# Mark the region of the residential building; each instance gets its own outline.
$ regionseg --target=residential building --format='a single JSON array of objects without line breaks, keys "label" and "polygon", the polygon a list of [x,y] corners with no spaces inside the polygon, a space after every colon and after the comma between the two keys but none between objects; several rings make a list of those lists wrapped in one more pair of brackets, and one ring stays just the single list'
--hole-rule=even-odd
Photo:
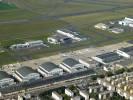
[{"label": "residential building", "polygon": [[55,91],[53,92],[52,93],[52,98],[55,100],[63,100],[63,97]]},{"label": "residential building", "polygon": [[65,94],[68,96],[73,97],[74,96],[74,92],[69,89],[70,88],[66,88],[65,90]]}]

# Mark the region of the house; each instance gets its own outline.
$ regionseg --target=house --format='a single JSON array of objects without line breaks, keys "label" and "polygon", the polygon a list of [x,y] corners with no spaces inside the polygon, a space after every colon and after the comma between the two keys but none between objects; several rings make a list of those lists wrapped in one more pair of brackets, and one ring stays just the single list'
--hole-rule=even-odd
[{"label": "house", "polygon": [[87,66],[86,68],[85,65],[82,64],[78,61],[72,58],[67,58],[65,59],[64,59],[62,63],[61,62],[60,67],[64,69],[66,71],[70,73],[76,72],[80,71],[87,70]]},{"label": "house", "polygon": [[109,26],[103,23],[99,23],[94,26],[97,30],[98,29],[104,30],[109,29]]},{"label": "house", "polygon": [[36,72],[36,71],[31,68],[27,66],[24,66],[20,68],[15,71],[14,76],[17,80],[21,82],[32,81],[39,79],[40,79],[40,74]]},{"label": "house", "polygon": [[3,71],[0,71],[0,88],[7,87],[7,86],[15,84],[14,79],[7,73]]},{"label": "house", "polygon": [[79,93],[85,100],[89,100],[89,94],[84,90],[80,90]]},{"label": "house", "polygon": [[65,89],[65,94],[68,96],[73,97],[74,96],[74,92],[73,92],[68,88]]},{"label": "house", "polygon": [[81,97],[79,96],[74,96],[76,97],[72,97],[71,100],[81,100]]},{"label": "house", "polygon": [[41,64],[38,69],[37,69],[40,74],[46,77],[51,76],[59,75],[63,75],[63,69],[60,68],[55,64],[51,62],[46,62],[42,64]]},{"label": "house", "polygon": [[63,97],[55,91],[53,91],[52,94],[52,98],[55,100],[63,100]]}]

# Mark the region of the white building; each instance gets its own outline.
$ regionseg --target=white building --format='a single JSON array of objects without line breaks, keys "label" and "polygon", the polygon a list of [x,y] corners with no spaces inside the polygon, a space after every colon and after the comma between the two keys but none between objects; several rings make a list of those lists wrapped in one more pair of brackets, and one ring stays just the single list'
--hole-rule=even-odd
[{"label": "white building", "polygon": [[38,47],[42,47],[46,46],[47,47],[46,43],[45,45],[44,42],[42,40],[38,40],[36,41],[31,41],[20,44],[15,44],[10,46],[10,49],[13,50],[18,50],[31,48]]},{"label": "white building", "polygon": [[81,97],[79,96],[74,96],[76,97],[72,97],[71,100],[81,100]]},{"label": "white building", "polygon": [[0,88],[7,87],[7,86],[15,84],[14,79],[7,73],[3,71],[0,71]]},{"label": "white building", "polygon": [[102,64],[107,65],[113,63],[114,63],[121,60],[123,57],[122,56],[117,54],[118,53],[113,52],[109,52],[107,53],[101,54],[91,58],[98,62]]},{"label": "white building", "polygon": [[57,30],[57,33],[64,35],[75,40],[79,41],[83,40],[78,36],[80,35],[76,33],[78,32],[74,32],[66,29],[60,29],[62,30]]},{"label": "white building", "polygon": [[86,91],[80,90],[79,93],[85,100],[89,100],[89,95]]},{"label": "white building", "polygon": [[56,34],[52,36],[47,38],[48,42],[52,44],[65,44],[72,43],[72,39],[67,36],[63,35],[58,33],[59,34]]},{"label": "white building", "polygon": [[126,26],[133,27],[133,19],[131,18],[125,17],[125,19],[122,19],[124,20],[117,22],[121,25]]},{"label": "white building", "polygon": [[84,67],[86,66],[80,63],[78,63],[80,62],[72,58],[68,58],[64,60],[63,61],[60,65],[60,67],[64,69],[66,71],[70,73],[76,72],[79,71],[87,70],[87,67]]},{"label": "white building", "polygon": [[30,46],[29,47],[33,48],[31,47],[33,47],[46,46],[42,40],[39,40],[35,41],[29,41],[24,43]]},{"label": "white building", "polygon": [[109,28],[109,26],[103,23],[99,23],[94,26],[97,30],[98,29],[105,30]]},{"label": "white building", "polygon": [[68,88],[66,89],[65,90],[65,94],[68,96],[73,97],[74,96],[74,92],[73,92]]},{"label": "white building", "polygon": [[39,73],[46,77],[58,75],[63,75],[63,69],[60,68],[55,64],[51,62],[46,62],[42,64],[41,64],[38,69],[37,69]]},{"label": "white building", "polygon": [[14,74],[14,76],[18,81],[22,82],[35,80],[40,79],[40,74],[36,72],[36,71],[29,67],[25,66],[23,67],[22,67],[16,70]]},{"label": "white building", "polygon": [[115,91],[105,91],[101,93],[99,93],[98,98],[99,96],[99,100],[108,100],[108,98],[112,97],[114,92]]},{"label": "white building", "polygon": [[54,92],[56,91],[52,92],[52,98],[55,100],[63,100],[63,97],[56,92]]},{"label": "white building", "polygon": [[133,46],[128,47],[122,48],[116,51],[117,53],[118,54],[126,58],[131,58],[133,55]]}]

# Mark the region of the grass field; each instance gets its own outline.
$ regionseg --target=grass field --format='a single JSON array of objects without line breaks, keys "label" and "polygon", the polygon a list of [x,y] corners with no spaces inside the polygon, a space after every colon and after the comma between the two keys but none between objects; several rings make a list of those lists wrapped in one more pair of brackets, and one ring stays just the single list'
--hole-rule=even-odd
[{"label": "grass field", "polygon": [[84,0],[52,0],[50,3],[49,0],[15,0],[9,1],[17,6],[14,8],[9,9],[9,8],[2,10],[0,10],[0,43],[3,47],[7,47],[12,44],[17,43],[18,43],[29,40],[41,39],[45,41],[47,37],[53,33],[56,29],[59,29],[65,27],[73,27],[82,33],[90,37],[90,40],[83,42],[67,46],[69,47],[63,46],[53,46],[47,49],[43,49],[38,51],[32,52],[28,51],[28,52],[15,53],[10,51],[7,48],[5,53],[1,54],[0,55],[0,65],[16,61],[22,56],[31,56],[32,58],[36,58],[67,51],[92,46],[100,46],[119,42],[133,39],[133,32],[130,32],[117,35],[104,31],[99,30],[95,30],[93,26],[97,23],[100,22],[105,22],[107,21],[119,19],[128,16],[133,16],[132,10],[133,11],[132,5],[133,7],[133,1],[131,0],[98,0],[100,1]]}]

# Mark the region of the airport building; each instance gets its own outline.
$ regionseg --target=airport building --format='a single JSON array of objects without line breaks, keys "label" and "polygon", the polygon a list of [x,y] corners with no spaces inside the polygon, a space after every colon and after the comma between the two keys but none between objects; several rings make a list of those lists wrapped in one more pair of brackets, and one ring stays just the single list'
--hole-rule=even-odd
[{"label": "airport building", "polygon": [[83,64],[82,64],[78,61],[72,58],[67,58],[64,60],[63,61],[60,65],[60,67],[64,69],[66,71],[70,73],[76,72],[80,71],[87,70],[87,67]]},{"label": "airport building", "polygon": [[49,43],[54,44],[67,44],[72,43],[72,39],[70,37],[57,33],[59,34],[56,34],[50,37],[47,38],[49,39],[47,39]]},{"label": "airport building", "polygon": [[78,36],[80,35],[76,32],[70,30],[64,29],[60,29],[62,30],[57,30],[57,33],[64,35],[75,40],[79,41],[83,40]]},{"label": "airport building", "polygon": [[105,65],[113,63],[121,60],[123,57],[114,52],[108,52],[110,53],[101,54],[91,58],[93,59],[100,63]]},{"label": "airport building", "polygon": [[122,48],[116,51],[118,54],[126,58],[131,58],[133,55],[133,46],[129,46],[131,47]]},{"label": "airport building", "polygon": [[48,45],[44,44],[42,40],[38,40],[36,41],[31,41],[20,44],[15,44],[10,46],[10,49],[13,50],[19,50],[31,48],[38,47],[43,47]]},{"label": "airport building", "polygon": [[3,71],[0,71],[0,88],[7,87],[7,86],[15,84],[14,79],[7,73]]},{"label": "airport building", "polygon": [[51,62],[46,62],[42,64],[41,64],[38,69],[37,69],[40,74],[46,77],[50,76],[61,75],[63,74],[63,69],[59,68],[58,65],[55,64]]},{"label": "airport building", "polygon": [[121,25],[126,26],[133,27],[133,18],[124,17],[126,18],[124,19],[123,20],[118,22],[120,26]]},{"label": "airport building", "polygon": [[16,70],[14,74],[14,76],[18,81],[23,82],[35,80],[40,79],[40,74],[36,72],[36,71],[29,67],[25,66],[23,67],[22,67]]}]

